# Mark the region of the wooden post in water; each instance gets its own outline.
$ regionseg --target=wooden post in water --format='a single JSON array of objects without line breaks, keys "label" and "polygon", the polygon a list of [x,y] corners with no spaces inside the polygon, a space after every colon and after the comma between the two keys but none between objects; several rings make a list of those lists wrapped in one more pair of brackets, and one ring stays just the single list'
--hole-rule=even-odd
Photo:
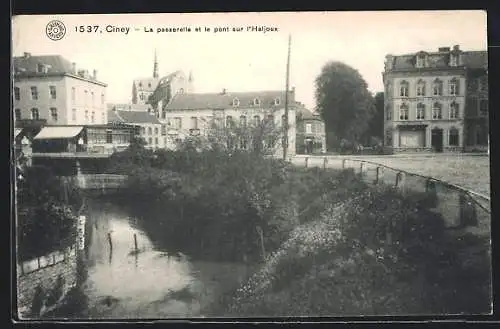
[{"label": "wooden post in water", "polygon": [[136,254],[138,252],[137,237],[136,233],[135,232],[133,236],[134,238],[134,244]]},{"label": "wooden post in water", "polygon": [[305,168],[308,168],[309,157],[306,157],[305,160]]},{"label": "wooden post in water", "polygon": [[342,169],[345,169],[346,165],[346,159],[342,159]]},{"label": "wooden post in water", "polygon": [[113,247],[111,235],[112,234],[108,232],[107,237],[108,237],[108,241],[110,249],[110,253],[112,253]]},{"label": "wooden post in water", "polygon": [[325,170],[327,169],[328,159],[327,157],[324,157],[323,165],[323,169]]},{"label": "wooden post in water", "polygon": [[262,252],[263,260],[267,259],[266,258],[266,254],[264,242],[263,232],[260,226],[257,226],[256,229],[259,235],[260,239]]}]

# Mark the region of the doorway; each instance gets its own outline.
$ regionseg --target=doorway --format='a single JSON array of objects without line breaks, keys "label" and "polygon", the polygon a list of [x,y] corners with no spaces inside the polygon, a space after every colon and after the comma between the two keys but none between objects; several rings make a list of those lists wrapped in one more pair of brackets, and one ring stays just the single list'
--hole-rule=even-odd
[{"label": "doorway", "polygon": [[443,130],[438,128],[434,128],[432,131],[432,135],[431,142],[433,148],[435,152],[443,152]]}]

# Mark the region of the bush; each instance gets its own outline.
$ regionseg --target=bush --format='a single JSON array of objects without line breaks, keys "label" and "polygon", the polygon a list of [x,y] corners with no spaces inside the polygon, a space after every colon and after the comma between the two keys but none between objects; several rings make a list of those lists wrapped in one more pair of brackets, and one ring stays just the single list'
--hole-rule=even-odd
[{"label": "bush", "polygon": [[74,213],[82,205],[82,198],[77,187],[69,182],[55,177],[46,167],[30,167],[23,173],[23,177],[18,183],[17,203],[18,215],[17,231],[18,239],[18,253],[22,260],[40,256],[57,249],[66,247],[73,242],[73,238],[75,219]]},{"label": "bush", "polygon": [[[420,195],[401,196],[397,191],[389,188],[372,188],[352,201],[324,212],[321,218],[296,228],[289,239],[277,253],[270,258],[262,270],[237,292],[227,311],[230,315],[247,316],[326,316],[474,313],[489,312],[491,297],[491,280],[489,276],[490,258],[486,241],[466,235],[460,238],[445,231],[442,219],[419,204]],[[386,242],[388,224],[392,224],[392,244]]]}]

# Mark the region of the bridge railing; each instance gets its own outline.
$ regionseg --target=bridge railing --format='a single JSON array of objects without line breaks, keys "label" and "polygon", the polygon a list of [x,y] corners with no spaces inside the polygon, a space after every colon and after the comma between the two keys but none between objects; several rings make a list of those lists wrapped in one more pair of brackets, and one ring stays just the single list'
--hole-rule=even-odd
[{"label": "bridge railing", "polygon": [[448,227],[463,228],[469,231],[474,231],[478,234],[490,234],[491,222],[491,202],[488,196],[457,185],[428,176],[421,175],[369,161],[349,158],[315,157],[298,158],[291,162],[297,165],[307,167],[319,167],[325,170],[332,169],[352,169],[366,182],[372,184],[381,184],[390,185],[400,190],[404,193],[410,191],[423,193],[428,196],[429,203],[432,210],[442,215]]},{"label": "bridge railing", "polygon": [[76,181],[79,187],[83,189],[117,189],[125,186],[127,179],[127,175],[107,174],[82,174],[75,177]]}]

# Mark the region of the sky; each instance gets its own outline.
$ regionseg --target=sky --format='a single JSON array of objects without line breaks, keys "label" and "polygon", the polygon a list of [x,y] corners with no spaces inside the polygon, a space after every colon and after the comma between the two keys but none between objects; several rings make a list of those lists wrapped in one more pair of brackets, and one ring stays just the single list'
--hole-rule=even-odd
[{"label": "sky", "polygon": [[[440,47],[459,45],[462,50],[487,50],[487,17],[485,11],[374,11],[370,12],[333,12],[161,14],[79,15],[37,15],[13,17],[12,34],[13,56],[19,56],[26,52],[36,55],[59,54],[77,64],[77,69],[97,70],[98,80],[108,83],[107,102],[122,103],[131,101],[132,79],[152,76],[154,54],[156,49],[160,76],[179,70],[193,74],[195,92],[246,91],[271,90],[285,90],[288,38],[291,34],[290,73],[290,87],[295,87],[297,99],[313,110],[315,106],[315,80],[324,65],[330,61],[340,61],[358,70],[374,93],[383,90],[382,76],[385,56],[416,52],[420,50],[435,51]],[[66,33],[62,39],[54,42],[47,37],[46,26],[51,20],[60,20],[66,26]],[[76,32],[81,25],[96,26],[97,32]],[[106,31],[107,26],[129,29],[128,33]],[[266,26],[267,32],[251,31],[251,26]],[[190,28],[191,32],[184,31],[168,32],[167,28]],[[241,27],[241,32],[232,30]]]}]

